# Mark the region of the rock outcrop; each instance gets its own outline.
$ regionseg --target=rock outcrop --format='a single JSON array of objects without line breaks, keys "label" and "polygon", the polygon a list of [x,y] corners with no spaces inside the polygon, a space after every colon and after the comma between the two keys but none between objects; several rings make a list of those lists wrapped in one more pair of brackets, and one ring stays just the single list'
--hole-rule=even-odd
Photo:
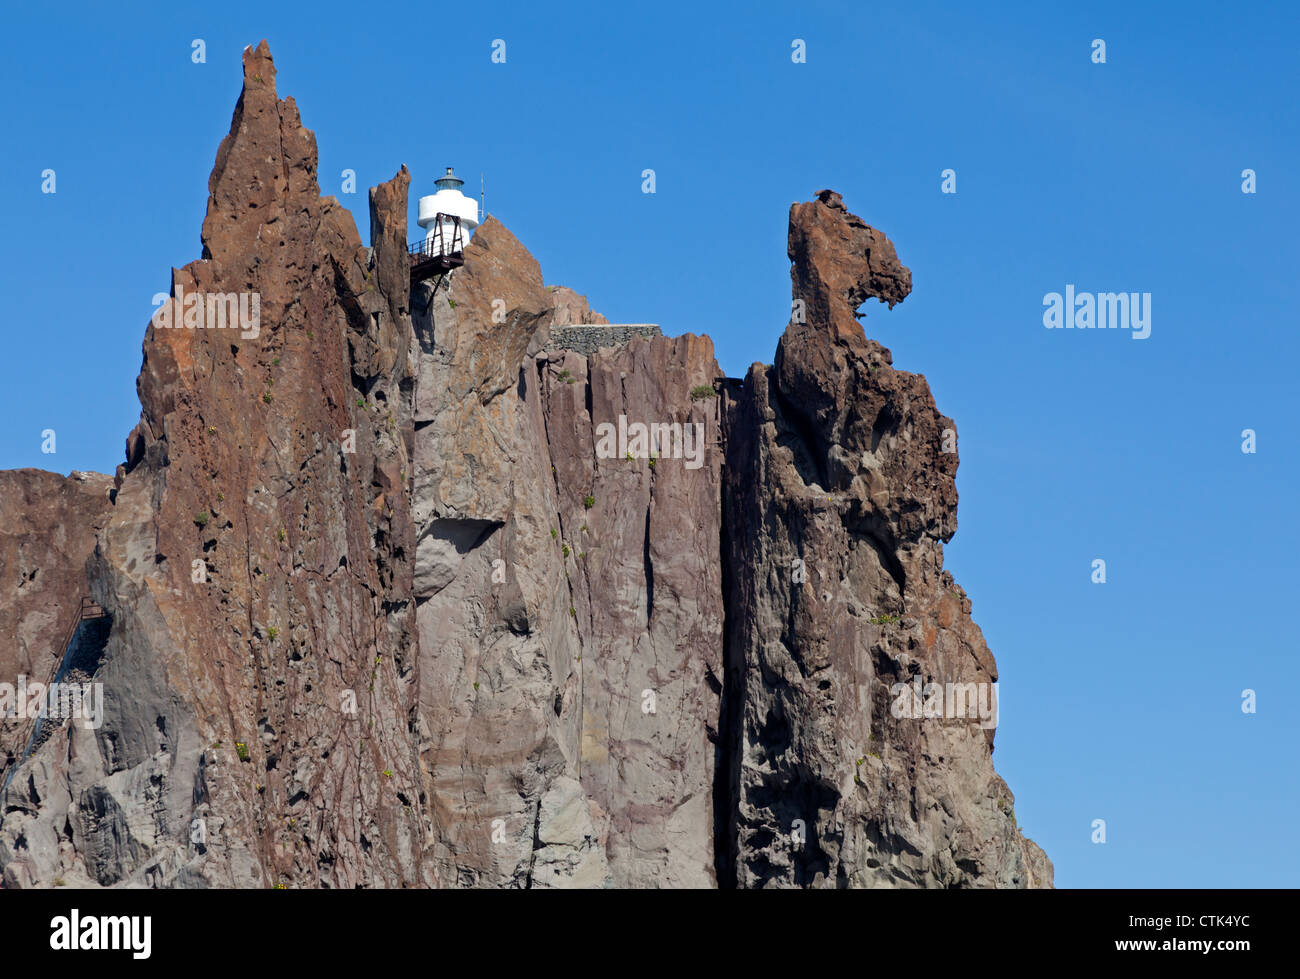
[{"label": "rock outcrop", "polygon": [[8,883],[272,886],[287,881],[335,886],[420,884],[423,831],[418,766],[408,732],[417,691],[413,577],[415,550],[408,491],[411,374],[407,357],[409,282],[405,244],[406,171],[372,193],[372,249],[364,248],[349,213],[316,187],[316,147],[292,100],[276,98],[274,67],[265,44],[244,54],[245,85],[210,181],[203,258],[173,272],[174,296],[257,295],[260,303],[257,329],[183,327],[185,308],[176,308],[170,327],[148,326],[138,387],[142,410],[88,574],[91,593],[114,619],[103,667],[95,679],[104,684],[105,723],[95,732],[68,724],[19,770],[5,795],[0,854]]},{"label": "rock outcrop", "polygon": [[8,638],[0,648],[0,682],[14,686],[14,701],[0,706],[0,785],[22,752],[27,711],[17,703],[19,683],[47,683],[63,652],[61,645],[77,618],[82,598],[90,594],[84,567],[111,508],[112,477],[93,473],[75,472],[66,478],[39,469],[0,471],[0,625],[0,634]]},{"label": "rock outcrop", "polygon": [[719,372],[707,338],[665,339],[592,355],[542,353],[553,311],[536,262],[501,224],[490,218],[479,228],[445,294],[424,283],[413,294],[420,380],[416,391],[414,512],[419,531],[415,579],[421,646],[421,746],[434,825],[432,863],[441,882],[476,885],[709,885],[712,881],[709,724],[716,723],[717,699],[706,678],[720,672],[722,614],[719,565],[720,455],[713,449],[697,471],[681,458],[597,457],[598,426],[624,419],[705,424],[716,439],[716,409],[690,400],[691,387],[709,384]]},{"label": "rock outcrop", "polygon": [[558,326],[569,326],[606,324],[610,321],[601,314],[591,310],[586,297],[565,286],[553,285],[546,288],[553,312],[553,325]]},{"label": "rock outcrop", "polygon": [[[731,734],[726,807],[735,814],[724,852],[726,880],[742,886],[1032,886],[1051,882],[1046,860],[1015,828],[1012,793],[992,769],[991,753],[996,716],[996,664],[970,614],[970,602],[943,567],[943,545],[956,532],[956,434],[954,422],[938,413],[924,377],[894,370],[888,350],[866,337],[854,313],[870,297],[894,306],[910,293],[911,278],[888,239],[846,210],[838,194],[823,190],[814,201],[791,208],[789,242],[795,316],[780,343],[774,368],[756,364],[729,401],[727,419],[728,608],[726,722]],[[960,711],[924,696],[943,713],[896,709],[917,683],[961,691]]]},{"label": "rock outcrop", "polygon": [[[315,142],[290,99],[278,99],[266,44],[244,52],[244,88],[212,174],[201,259],[173,271],[173,303],[146,330],[139,388],[142,412],[116,476],[0,473],[0,510],[11,517],[0,545],[4,614],[21,645],[1,666],[15,673],[56,657],[63,612],[89,593],[112,618],[93,680],[104,685],[103,725],[58,724],[21,765],[0,801],[0,862],[4,886],[391,887],[1051,886],[1051,863],[1015,828],[1010,791],[992,769],[993,724],[980,716],[913,717],[897,710],[899,684],[992,685],[998,674],[963,593],[943,569],[942,545],[956,531],[955,426],[938,412],[923,377],[899,372],[854,318],[863,300],[902,301],[911,284],[890,243],[828,192],[792,209],[789,244],[796,311],[771,368],[756,364],[742,382],[722,378],[708,337],[638,336],[584,353],[554,347],[551,331],[605,322],[572,290],[547,289],[536,261],[496,218],[483,222],[451,275],[410,287],[406,245],[407,170],[371,191],[368,249],[347,212],[317,187]],[[245,297],[257,321],[213,324],[212,297]]]}]

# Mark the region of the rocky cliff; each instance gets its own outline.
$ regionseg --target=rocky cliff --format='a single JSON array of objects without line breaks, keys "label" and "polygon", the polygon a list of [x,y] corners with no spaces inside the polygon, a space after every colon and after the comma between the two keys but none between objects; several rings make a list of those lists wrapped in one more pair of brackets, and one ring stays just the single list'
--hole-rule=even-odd
[{"label": "rocky cliff", "polygon": [[39,470],[0,471],[0,618],[0,634],[7,638],[0,648],[0,684],[10,684],[14,690],[14,703],[0,702],[0,786],[23,751],[30,726],[18,704],[19,684],[48,682],[64,651],[63,646],[71,626],[77,621],[81,599],[90,595],[84,568],[111,508],[112,476],[75,472],[66,478]]},{"label": "rocky cliff", "polygon": [[[105,690],[102,724],[62,723],[30,754],[18,749],[0,807],[0,857],[4,886],[482,887],[1051,886],[1051,863],[1015,826],[1012,794],[992,768],[993,723],[985,713],[899,709],[905,691],[956,686],[976,698],[996,681],[996,666],[942,557],[956,526],[955,426],[937,411],[923,377],[893,370],[888,350],[866,338],[854,315],[864,300],[902,301],[911,282],[887,238],[849,213],[831,191],[790,211],[794,313],[771,368],[756,364],[742,381],[722,378],[707,336],[637,338],[587,355],[551,347],[551,326],[602,321],[575,292],[546,289],[538,263],[498,220],[484,221],[452,275],[411,286],[406,252],[407,170],[371,191],[369,249],[345,209],[318,191],[315,142],[291,99],[279,99],[266,43],[244,53],[244,87],[211,177],[201,259],[173,271],[173,317],[148,325],[138,386],[142,410],[116,477],[1,474],[0,586],[15,648],[0,659],[7,676],[55,659],[64,616],[86,593],[111,616],[107,644],[93,678]],[[185,296],[257,296],[257,329],[186,323]]]}]

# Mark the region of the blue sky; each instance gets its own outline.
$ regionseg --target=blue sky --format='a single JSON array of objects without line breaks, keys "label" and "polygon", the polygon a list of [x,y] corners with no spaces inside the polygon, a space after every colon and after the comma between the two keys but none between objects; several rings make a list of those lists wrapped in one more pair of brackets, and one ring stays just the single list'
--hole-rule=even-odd
[{"label": "blue sky", "polygon": [[[139,411],[134,389],[152,294],[168,289],[170,268],[198,257],[208,174],[239,91],[241,47],[268,38],[279,70],[279,94],[293,94],[319,143],[322,192],[340,195],[342,169],[355,169],[359,193],[339,196],[368,234],[366,189],[408,164],[417,195],[449,164],[475,184],[484,172],[488,206],[540,260],[547,282],[574,286],[613,321],[659,322],[667,333],[710,333],[727,375],[770,360],[790,309],[785,237],[788,206],[827,186],[892,239],[914,278],[914,295],[893,310],[867,306],[866,331],[892,349],[896,367],[923,373],[960,434],[960,528],[947,557],[1000,664],[1003,711],[994,760],[1015,793],[1018,820],[1055,860],[1058,886],[1297,886],[1300,873],[1293,814],[1300,806],[1297,644],[1292,614],[1297,550],[1295,409],[1297,221],[1297,11],[1288,5],[1094,3],[1069,14],[1038,4],[752,4],[717,12],[699,4],[460,4],[377,8],[322,1],[295,15],[266,4],[20,7],[8,11],[0,78],[6,92],[0,199],[8,232],[0,246],[9,355],[0,432],[0,467],[114,470]],[[1044,330],[1043,297],[1072,283],[1081,291],[1152,293],[1152,336],[1137,342],[1125,331]],[[41,453],[41,430],[57,431],[57,454]],[[642,169],[656,170],[656,194],[641,194]],[[957,194],[941,194],[943,169],[956,170]],[[1244,168],[1257,171],[1258,193],[1241,193]],[[1107,820],[1107,843],[1091,843],[1093,819]],[[1107,561],[1107,583],[1090,582],[1093,559]],[[57,194],[40,193],[44,169],[56,170]],[[1092,39],[1106,40],[1106,64],[1091,63]],[[1241,712],[1244,688],[1257,691],[1258,713]],[[1258,452],[1241,452],[1244,428],[1257,431]],[[193,39],[205,40],[207,64],[191,63]],[[807,63],[791,63],[793,39],[806,41]],[[490,62],[495,38],[506,41],[506,63]]]}]

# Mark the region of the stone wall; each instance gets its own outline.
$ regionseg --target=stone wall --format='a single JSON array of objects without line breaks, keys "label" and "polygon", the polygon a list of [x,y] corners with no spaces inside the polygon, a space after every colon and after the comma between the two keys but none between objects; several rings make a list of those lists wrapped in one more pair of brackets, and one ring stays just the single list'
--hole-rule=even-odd
[{"label": "stone wall", "polygon": [[620,347],[636,336],[647,338],[662,336],[660,328],[657,324],[595,324],[583,325],[552,326],[546,350],[568,350],[588,356],[599,348]]}]

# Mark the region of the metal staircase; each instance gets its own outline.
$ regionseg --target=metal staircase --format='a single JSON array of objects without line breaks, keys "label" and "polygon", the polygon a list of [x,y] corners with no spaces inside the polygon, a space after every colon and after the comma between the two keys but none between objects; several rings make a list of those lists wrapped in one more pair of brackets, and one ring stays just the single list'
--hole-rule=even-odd
[{"label": "metal staircase", "polygon": [[[62,642],[53,650],[49,667],[42,677],[46,696],[51,685],[70,661],[78,645],[83,628],[89,621],[100,625],[109,617],[102,607],[90,597],[83,597],[77,610],[62,638]],[[38,716],[24,718],[11,742],[11,746],[0,759],[0,792],[7,788],[14,771],[32,752],[43,718]],[[18,712],[22,713],[26,705],[17,705]],[[104,633],[102,638],[107,639],[106,630],[99,630]]]}]

